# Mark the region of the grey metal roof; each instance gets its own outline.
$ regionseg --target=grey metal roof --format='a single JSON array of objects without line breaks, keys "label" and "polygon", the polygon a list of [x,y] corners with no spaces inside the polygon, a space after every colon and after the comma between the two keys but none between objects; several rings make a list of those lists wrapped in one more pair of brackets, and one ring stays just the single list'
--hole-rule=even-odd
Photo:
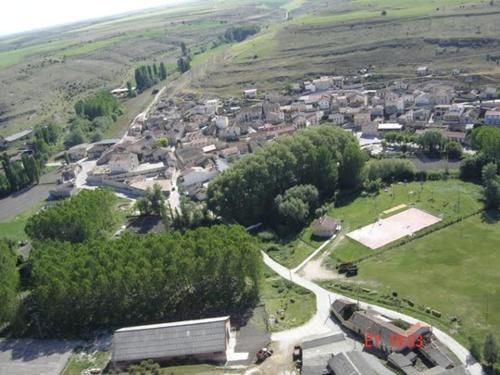
[{"label": "grey metal roof", "polygon": [[119,139],[103,139],[105,140],[98,141],[93,143],[93,145],[112,145],[117,143],[121,140]]},{"label": "grey metal roof", "polygon": [[432,343],[424,345],[420,350],[423,355],[437,366],[441,366],[444,370],[453,366],[453,361],[435,345]]},{"label": "grey metal roof", "polygon": [[346,338],[345,337],[343,333],[331,334],[329,332],[329,334],[317,336],[318,337],[313,337],[308,340],[303,342],[301,347],[305,350],[306,349],[313,348],[330,344],[337,342],[342,341]]},{"label": "grey metal roof", "polygon": [[356,375],[360,374],[354,366],[352,362],[348,359],[345,353],[340,353],[331,358],[328,362],[328,368],[336,375]]},{"label": "grey metal roof", "polygon": [[4,140],[9,143],[13,142],[22,138],[32,133],[33,131],[33,129],[28,129],[15,134],[5,137]]},{"label": "grey metal roof", "polygon": [[328,361],[328,368],[332,371],[334,375],[389,375],[393,373],[384,367],[375,357],[371,358],[368,354],[357,351],[351,351],[347,352],[343,352],[336,355]]},{"label": "grey metal roof", "polygon": [[392,364],[398,368],[402,368],[408,366],[412,366],[412,362],[405,356],[399,353],[391,353],[388,357],[388,361]]},{"label": "grey metal roof", "polygon": [[228,334],[226,327],[229,317],[221,317],[219,318],[185,321],[170,323],[125,328],[115,331],[113,339],[113,353],[112,360],[116,362],[164,358],[218,352],[224,352],[226,348],[226,338]]}]

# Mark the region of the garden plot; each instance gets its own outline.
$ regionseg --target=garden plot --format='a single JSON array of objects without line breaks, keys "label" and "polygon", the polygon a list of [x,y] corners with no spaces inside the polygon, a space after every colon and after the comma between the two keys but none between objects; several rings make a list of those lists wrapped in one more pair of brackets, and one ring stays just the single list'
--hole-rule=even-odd
[{"label": "garden plot", "polygon": [[400,213],[384,219],[380,219],[374,223],[351,232],[347,234],[348,237],[357,241],[371,249],[377,249],[406,236],[410,236],[422,229],[441,221],[441,219],[426,212],[415,208],[411,208]]}]

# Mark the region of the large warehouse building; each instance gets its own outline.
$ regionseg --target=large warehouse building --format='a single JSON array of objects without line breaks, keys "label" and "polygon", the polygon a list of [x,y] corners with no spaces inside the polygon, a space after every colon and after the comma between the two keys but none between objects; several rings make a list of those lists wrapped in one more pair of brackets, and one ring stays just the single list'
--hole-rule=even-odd
[{"label": "large warehouse building", "polygon": [[116,367],[120,367],[147,359],[158,361],[166,361],[176,358],[185,358],[200,361],[225,362],[227,358],[226,352],[228,347],[230,332],[230,320],[228,316],[217,318],[187,321],[123,328],[114,332],[113,343],[112,364]]}]

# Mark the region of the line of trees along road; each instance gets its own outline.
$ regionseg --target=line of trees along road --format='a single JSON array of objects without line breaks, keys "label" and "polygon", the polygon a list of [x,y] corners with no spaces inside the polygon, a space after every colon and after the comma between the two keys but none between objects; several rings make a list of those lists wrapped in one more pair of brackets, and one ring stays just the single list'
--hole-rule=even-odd
[{"label": "line of trees along road", "polygon": [[5,323],[11,320],[16,313],[18,302],[17,290],[19,285],[19,274],[16,265],[16,257],[13,251],[6,241],[1,240],[0,243],[0,328]]},{"label": "line of trees along road", "polygon": [[199,318],[224,313],[253,304],[258,299],[258,285],[261,263],[260,254],[253,239],[243,228],[235,226],[215,226],[208,228],[202,228],[182,234],[175,232],[162,235],[139,236],[127,234],[119,239],[111,241],[91,241],[74,245],[67,242],[47,241],[37,244],[31,254],[31,310],[37,317],[37,322],[42,334],[68,336],[99,328],[109,328],[127,325]]},{"label": "line of trees along road", "polygon": [[292,137],[282,138],[235,163],[231,168],[220,175],[208,187],[208,204],[210,209],[230,222],[234,221],[243,225],[250,225],[259,222],[271,222],[276,197],[295,185],[312,185],[318,190],[320,199],[331,198],[338,189],[354,189],[361,185],[362,179],[362,171],[367,155],[361,150],[355,137],[346,131],[330,126],[320,126],[299,131]]},{"label": "line of trees along road", "polygon": [[33,184],[37,184],[43,171],[45,164],[58,141],[61,131],[60,127],[54,124],[36,126],[33,137],[29,142],[32,152],[31,154],[22,154],[21,160],[11,161],[9,156],[5,153],[0,156],[0,164],[2,171],[0,171],[0,198],[22,189]]}]

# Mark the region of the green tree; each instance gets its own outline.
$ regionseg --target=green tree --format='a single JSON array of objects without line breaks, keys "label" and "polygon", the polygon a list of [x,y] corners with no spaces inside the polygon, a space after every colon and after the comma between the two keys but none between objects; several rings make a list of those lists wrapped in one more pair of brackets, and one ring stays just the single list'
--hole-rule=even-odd
[{"label": "green tree", "polygon": [[374,159],[369,161],[366,165],[364,173],[369,182],[379,180],[389,183],[396,181],[413,180],[416,175],[416,169],[414,165],[411,161],[404,159],[382,159],[380,160]]},{"label": "green tree", "polygon": [[497,173],[498,172],[498,168],[497,164],[493,163],[489,163],[483,167],[482,171],[483,189],[484,194],[486,203],[486,207],[492,209],[500,209],[500,179]]},{"label": "green tree", "polygon": [[184,73],[190,70],[190,60],[187,58],[180,57],[177,62],[178,71],[181,73]]},{"label": "green tree", "polygon": [[165,197],[159,184],[154,184],[152,189],[148,189],[146,196],[148,200],[150,203],[152,212],[157,215],[160,215],[165,203]]},{"label": "green tree", "polygon": [[429,130],[424,133],[417,138],[417,143],[425,150],[431,153],[435,153],[442,150],[446,143],[446,140],[441,133],[437,130]]},{"label": "green tree", "polygon": [[74,129],[70,131],[70,132],[64,141],[64,146],[67,148],[80,144],[85,143],[87,139],[86,136],[80,127],[78,127]]},{"label": "green tree", "polygon": [[19,285],[19,274],[16,265],[16,257],[13,251],[6,241],[0,240],[0,321],[0,326],[12,320],[16,313],[18,302],[17,290]]},{"label": "green tree", "polygon": [[118,111],[120,110],[120,105],[117,99],[110,93],[108,91],[102,90],[97,93],[77,102],[75,105],[75,111],[78,116],[92,121],[93,120],[98,117],[110,117]]},{"label": "green tree", "polygon": [[30,183],[38,183],[40,178],[40,169],[38,164],[36,160],[31,156],[25,154],[23,155],[22,156],[22,160],[24,171],[25,172]]},{"label": "green tree", "polygon": [[135,78],[137,89],[137,91],[142,92],[147,89],[154,85],[154,80],[152,74],[151,68],[152,67],[143,65],[143,66],[138,67],[135,71]]},{"label": "green tree", "polygon": [[166,80],[167,78],[167,70],[165,65],[163,61],[162,63],[161,61],[159,71],[159,75],[161,80]]},{"label": "green tree", "polygon": [[459,142],[453,141],[447,142],[444,150],[447,155],[449,159],[460,159],[463,153],[463,149]]},{"label": "green tree", "polygon": [[360,148],[356,142],[349,142],[345,147],[344,151],[342,155],[340,166],[340,175],[341,187],[348,189],[356,188],[359,187],[362,182],[362,178],[361,173],[364,166],[366,160],[366,156]]},{"label": "green tree", "polygon": [[484,360],[487,365],[491,367],[498,361],[499,357],[499,350],[498,345],[495,338],[492,333],[488,333],[485,339],[483,351],[484,356]]},{"label": "green tree", "polygon": [[483,154],[487,161],[491,162],[495,162],[500,160],[500,128],[496,127],[486,126],[482,126],[472,130],[471,134],[471,138],[472,146],[477,149]]},{"label": "green tree", "polygon": [[292,230],[296,230],[305,225],[316,209],[319,201],[319,193],[317,188],[312,185],[298,185],[287,190],[284,195],[278,195],[275,199],[275,205],[280,221]]},{"label": "green tree", "polygon": [[182,56],[187,56],[188,54],[187,48],[185,42],[180,42],[180,45]]},{"label": "green tree", "polygon": [[109,231],[115,228],[118,218],[116,211],[117,198],[112,192],[106,189],[98,189],[94,190],[84,190],[67,200],[61,201],[29,218],[25,228],[25,231],[31,239],[40,241],[49,240],[67,241],[76,243],[98,238],[105,238],[110,235]]}]

